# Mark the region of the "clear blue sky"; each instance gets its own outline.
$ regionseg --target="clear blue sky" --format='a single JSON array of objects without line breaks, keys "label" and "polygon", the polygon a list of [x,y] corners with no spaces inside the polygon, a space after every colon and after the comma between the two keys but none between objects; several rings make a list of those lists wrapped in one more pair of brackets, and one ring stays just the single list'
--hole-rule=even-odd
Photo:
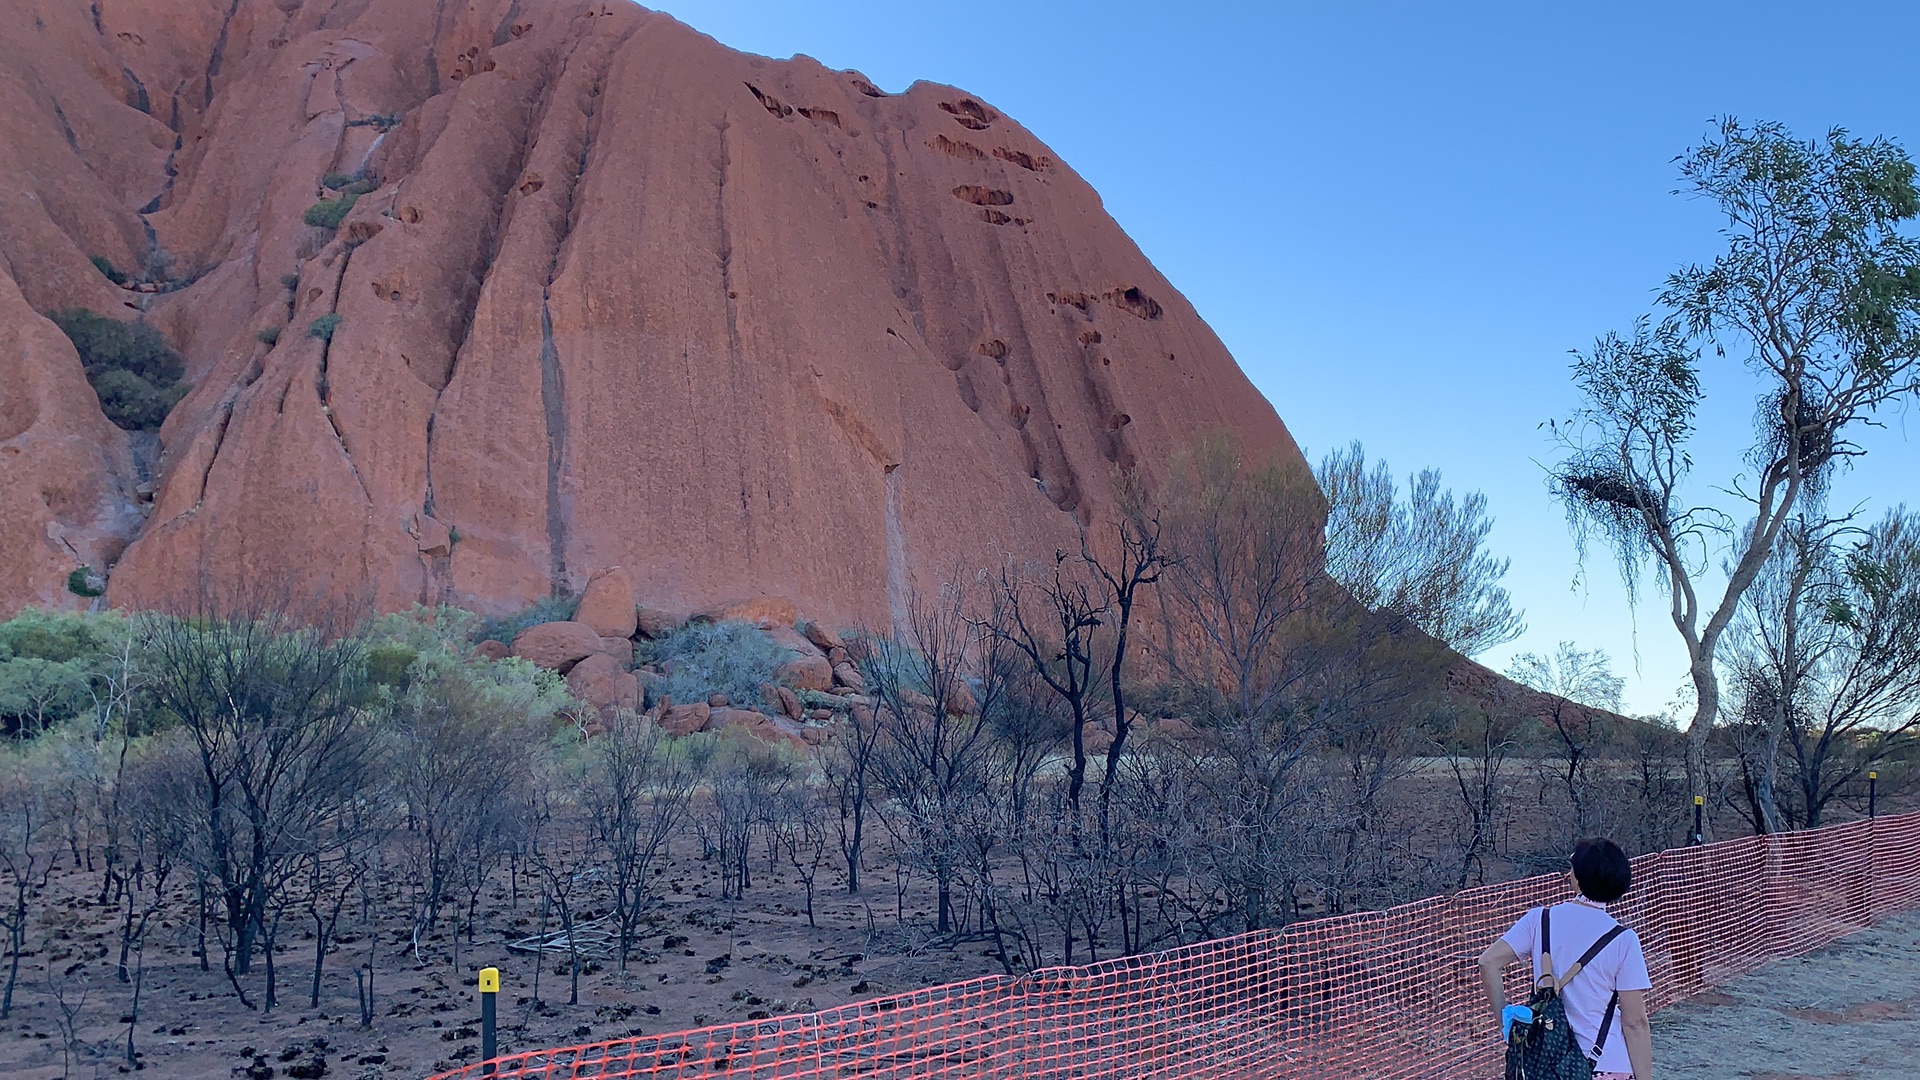
[{"label": "clear blue sky", "polygon": [[[1075,2],[989,6],[864,0],[659,0],[654,6],[738,49],[782,58],[801,52],[897,91],[921,78],[961,86],[1021,121],[1102,193],[1109,211],[1211,324],[1312,457],[1353,438],[1401,472],[1438,466],[1451,487],[1485,491],[1497,520],[1494,547],[1514,562],[1507,584],[1527,613],[1528,635],[1481,659],[1501,669],[1516,651],[1549,651],[1562,639],[1610,652],[1634,712],[1663,710],[1684,680],[1684,657],[1658,594],[1632,610],[1603,551],[1582,571],[1541,469],[1555,452],[1538,425],[1573,406],[1566,353],[1647,309],[1664,275],[1683,261],[1713,257],[1718,221],[1710,206],[1674,196],[1674,156],[1703,137],[1713,116],[1779,120],[1808,136],[1835,124],[1920,149],[1920,98],[1915,79],[1920,3],[1864,3],[1346,4]],[[1836,485],[1836,502],[1865,502],[1874,516],[1896,502],[1920,503],[1920,414],[1909,409],[1866,437],[1870,457]],[[1735,368],[1710,370],[1702,482],[1734,476],[1753,403]]]}]

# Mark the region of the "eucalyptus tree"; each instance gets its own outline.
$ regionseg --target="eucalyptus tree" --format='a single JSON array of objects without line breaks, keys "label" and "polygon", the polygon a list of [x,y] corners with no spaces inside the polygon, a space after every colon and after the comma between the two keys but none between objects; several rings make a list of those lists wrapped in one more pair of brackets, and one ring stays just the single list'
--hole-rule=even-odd
[{"label": "eucalyptus tree", "polygon": [[[1683,193],[1714,202],[1725,215],[1725,250],[1709,263],[1684,266],[1667,278],[1655,312],[1575,353],[1574,380],[1584,399],[1566,423],[1553,425],[1565,452],[1551,479],[1582,549],[1592,539],[1610,547],[1630,591],[1649,570],[1669,600],[1670,618],[1686,649],[1695,702],[1687,739],[1688,777],[1695,794],[1704,793],[1708,739],[1722,706],[1716,653],[1738,607],[1795,514],[1819,500],[1836,468],[1863,451],[1854,438],[1886,406],[1920,398],[1920,246],[1901,229],[1920,213],[1913,163],[1901,148],[1884,138],[1858,140],[1840,128],[1803,142],[1777,123],[1744,124],[1727,118],[1712,137],[1679,158]],[[1739,367],[1758,385],[1753,435],[1744,452],[1746,472],[1714,484],[1747,505],[1740,517],[1712,505],[1693,483],[1695,422],[1711,376],[1733,382]]]}]

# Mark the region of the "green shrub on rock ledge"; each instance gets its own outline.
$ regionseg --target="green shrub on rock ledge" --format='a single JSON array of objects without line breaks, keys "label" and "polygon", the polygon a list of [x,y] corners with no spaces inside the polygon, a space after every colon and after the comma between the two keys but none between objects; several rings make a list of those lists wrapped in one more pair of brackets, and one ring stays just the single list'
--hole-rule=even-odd
[{"label": "green shrub on rock ledge", "polygon": [[343,319],[338,313],[332,313],[317,318],[309,325],[308,336],[319,339],[324,342],[329,342]]},{"label": "green shrub on rock ledge", "polygon": [[104,595],[104,589],[93,584],[93,573],[89,567],[81,566],[72,571],[67,580],[67,589],[75,595],[86,598],[95,598]]},{"label": "green shrub on rock ledge", "polygon": [[343,194],[340,198],[329,200],[324,199],[309,207],[302,218],[307,225],[332,230],[338,228],[360,197],[356,194]]},{"label": "green shrub on rock ledge", "polygon": [[55,311],[50,318],[72,341],[107,419],[124,430],[156,431],[170,410],[187,393],[183,361],[151,325],[125,322],[82,308]]}]

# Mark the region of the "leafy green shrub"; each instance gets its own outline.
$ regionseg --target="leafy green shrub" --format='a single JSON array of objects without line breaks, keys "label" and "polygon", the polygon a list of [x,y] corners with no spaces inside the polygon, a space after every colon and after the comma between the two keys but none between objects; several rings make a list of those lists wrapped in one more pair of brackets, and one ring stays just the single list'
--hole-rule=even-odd
[{"label": "leafy green shrub", "polygon": [[104,590],[96,587],[91,583],[92,571],[87,567],[83,566],[77,568],[70,573],[67,580],[67,586],[69,591],[74,594],[85,598],[95,598],[104,594]]},{"label": "leafy green shrub", "polygon": [[369,682],[405,691],[409,683],[409,671],[421,655],[418,650],[400,642],[384,642],[372,646],[366,651],[365,660]]},{"label": "leafy green shrub", "polygon": [[124,619],[117,615],[89,615],[49,612],[28,608],[12,619],[0,623],[0,659],[31,658],[62,663],[104,651],[110,647],[110,638],[124,631]]},{"label": "leafy green shrub", "polygon": [[570,620],[578,609],[579,597],[546,597],[513,614],[485,620],[473,637],[475,642],[493,640],[510,644],[519,633],[532,626],[548,622]]},{"label": "leafy green shrub", "polygon": [[297,272],[285,274],[280,278],[280,282],[284,288],[291,290],[297,288],[300,280],[300,275]]},{"label": "leafy green shrub", "polygon": [[338,313],[331,313],[317,318],[310,323],[307,332],[309,337],[317,338],[325,342],[329,342],[343,319]]},{"label": "leafy green shrub", "polygon": [[283,328],[279,326],[269,326],[261,329],[255,334],[258,341],[269,346],[276,345]]},{"label": "leafy green shrub", "polygon": [[52,319],[72,341],[107,418],[125,430],[155,430],[187,390],[182,360],[154,328],[143,323],[127,323],[84,309],[66,309],[53,313]]},{"label": "leafy green shrub", "polygon": [[94,255],[90,260],[97,270],[110,281],[118,286],[125,286],[130,280],[125,273],[117,269],[111,261],[102,256]]},{"label": "leafy green shrub", "polygon": [[341,197],[329,200],[324,199],[309,207],[302,218],[307,225],[333,230],[337,229],[357,201],[359,195],[343,193]]},{"label": "leafy green shrub", "polygon": [[92,380],[103,413],[116,425],[126,430],[151,431],[159,429],[168,414],[189,389],[185,383],[175,383],[163,389],[128,371],[115,369],[104,371]]},{"label": "leafy green shrub", "polygon": [[724,694],[736,707],[761,708],[761,686],[773,681],[776,668],[794,657],[791,651],[780,645],[756,625],[740,622],[700,622],[687,624],[646,647],[646,659],[660,665],[666,676],[662,691],[679,703],[702,701],[715,693]]},{"label": "leafy green shrub", "polygon": [[350,173],[327,173],[321,180],[323,187],[332,190],[339,191],[355,181],[356,177]]}]

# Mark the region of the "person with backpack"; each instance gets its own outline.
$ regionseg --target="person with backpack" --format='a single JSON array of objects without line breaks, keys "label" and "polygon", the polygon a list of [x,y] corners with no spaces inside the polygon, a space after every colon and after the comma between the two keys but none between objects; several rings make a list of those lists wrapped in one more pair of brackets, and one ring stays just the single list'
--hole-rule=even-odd
[{"label": "person with backpack", "polygon": [[[1530,910],[1481,954],[1480,965],[1483,983],[1507,1044],[1507,1080],[1654,1080],[1647,999],[1651,984],[1638,936],[1608,915],[1606,906],[1626,894],[1632,880],[1631,864],[1624,852],[1609,839],[1581,839],[1570,856],[1569,880],[1578,892],[1572,900]],[[1504,969],[1524,957],[1532,962],[1533,991],[1526,1005],[1508,1005],[1505,992]]]}]

